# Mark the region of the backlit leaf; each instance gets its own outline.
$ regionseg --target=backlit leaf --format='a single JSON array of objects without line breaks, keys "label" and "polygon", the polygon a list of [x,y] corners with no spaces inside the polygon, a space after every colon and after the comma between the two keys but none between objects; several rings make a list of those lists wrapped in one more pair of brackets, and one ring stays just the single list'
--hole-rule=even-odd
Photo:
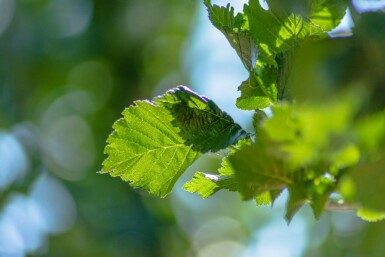
[{"label": "backlit leaf", "polygon": [[239,187],[237,179],[235,178],[234,171],[229,161],[228,157],[232,155],[238,151],[239,147],[250,143],[250,139],[246,139],[238,142],[237,146],[233,147],[232,151],[222,160],[221,168],[219,170],[219,175],[207,174],[200,172],[195,173],[194,178],[190,181],[185,184],[183,188],[187,191],[193,193],[197,193],[203,197],[201,198],[206,198],[212,195],[218,191],[222,189],[226,189],[230,191],[239,191]]},{"label": "backlit leaf", "polygon": [[108,138],[105,152],[108,156],[103,165],[102,173],[109,173],[113,176],[118,176],[127,181],[133,186],[147,189],[150,193],[164,197],[171,191],[176,181],[185,170],[203,153],[209,151],[216,151],[226,147],[249,135],[239,125],[235,124],[230,116],[220,110],[214,102],[207,98],[199,95],[185,87],[178,87],[151,101],[137,101],[134,106],[125,109],[123,113],[124,117],[116,122],[113,126],[114,131]]},{"label": "backlit leaf", "polygon": [[173,118],[168,110],[164,107],[160,106],[148,101],[137,101],[134,106],[125,109],[123,113],[124,117],[118,120],[113,126],[114,131],[107,140],[107,145],[104,152],[109,156],[103,163],[102,173],[110,173],[111,176],[119,176],[125,181],[129,181],[132,186],[142,188],[149,191],[150,193],[164,197],[171,191],[176,181],[185,170],[199,157],[200,153],[192,149],[192,146],[185,145],[185,141],[179,134],[179,129],[171,125]]},{"label": "backlit leaf", "polygon": [[385,212],[381,212],[375,211],[365,208],[359,208],[357,211],[357,216],[364,220],[369,222],[373,222],[380,221],[385,219]]},{"label": "backlit leaf", "polygon": [[251,71],[254,67],[256,63],[257,57],[257,48],[254,42],[251,38],[248,31],[244,28],[245,22],[243,15],[239,13],[234,17],[234,8],[229,4],[225,7],[221,7],[217,5],[212,5],[210,0],[205,0],[205,4],[208,9],[209,17],[213,25],[223,33],[237,53],[247,70]]},{"label": "backlit leaf", "polygon": [[325,31],[329,31],[338,26],[344,16],[346,12],[347,6],[347,1],[343,0],[311,0],[311,7],[310,18],[313,23],[321,27]]},{"label": "backlit leaf", "polygon": [[250,1],[249,4],[244,7],[244,11],[247,16],[249,24],[250,34],[252,38],[257,45],[264,49],[263,53],[265,58],[268,58],[274,61],[275,55],[281,52],[287,51],[299,45],[299,43],[309,40],[326,38],[327,34],[319,27],[306,18],[294,13],[280,12],[275,9],[266,10],[262,8],[258,1]]}]

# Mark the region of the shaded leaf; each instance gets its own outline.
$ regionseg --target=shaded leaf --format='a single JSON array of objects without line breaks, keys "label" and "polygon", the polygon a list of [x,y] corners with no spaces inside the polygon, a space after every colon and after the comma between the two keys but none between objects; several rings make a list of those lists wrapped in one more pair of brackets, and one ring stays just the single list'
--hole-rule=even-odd
[{"label": "shaded leaf", "polygon": [[235,123],[231,117],[220,109],[213,101],[192,91],[186,87],[182,86],[169,90],[167,94],[153,101],[166,107],[170,112],[173,117],[172,124],[180,130],[179,134],[185,139],[185,145],[192,145],[192,149],[204,153],[210,151],[214,152],[226,148],[230,145],[234,145],[239,140],[249,136],[239,125]]},{"label": "shaded leaf", "polygon": [[307,191],[306,193],[306,188],[303,186],[296,185],[294,186],[289,186],[288,189],[289,193],[289,197],[287,202],[286,209],[285,220],[289,223],[290,223],[293,217],[303,205],[307,202],[308,198]]},{"label": "shaded leaf", "polygon": [[260,110],[256,110],[253,116],[253,126],[256,130],[260,128],[261,124],[265,122],[266,119],[268,119],[268,117],[264,111]]}]

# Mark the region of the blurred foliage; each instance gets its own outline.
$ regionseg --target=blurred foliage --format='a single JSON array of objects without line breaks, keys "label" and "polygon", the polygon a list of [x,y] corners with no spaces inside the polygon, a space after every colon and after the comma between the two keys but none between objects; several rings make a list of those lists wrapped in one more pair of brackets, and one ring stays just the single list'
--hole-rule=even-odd
[{"label": "blurred foliage", "polygon": [[[181,69],[181,53],[191,26],[196,3],[192,1],[154,1],[46,0],[32,0],[14,1],[0,1],[1,14],[11,17],[7,28],[0,32],[0,128],[16,135],[26,152],[31,164],[25,176],[1,192],[2,210],[16,192],[27,195],[36,177],[47,172],[61,181],[71,194],[77,207],[77,218],[74,227],[67,233],[50,238],[47,244],[29,252],[44,256],[181,256],[180,250],[185,251],[188,245],[183,236],[175,225],[175,216],[168,207],[168,201],[162,201],[160,210],[149,210],[143,201],[143,196],[121,183],[95,174],[104,158],[103,149],[105,140],[111,129],[110,124],[119,117],[122,109],[135,99],[150,95],[166,85],[178,85],[187,80]],[[171,251],[165,242],[166,238],[180,246]],[[6,249],[0,247],[0,255],[6,254]],[[24,133],[17,133],[18,126]]]}]

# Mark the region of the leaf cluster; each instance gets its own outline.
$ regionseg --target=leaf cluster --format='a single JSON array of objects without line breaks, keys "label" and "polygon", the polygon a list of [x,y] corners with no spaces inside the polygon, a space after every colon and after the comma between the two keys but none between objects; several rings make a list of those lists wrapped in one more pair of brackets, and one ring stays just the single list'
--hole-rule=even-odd
[{"label": "leaf cluster", "polygon": [[238,109],[255,111],[252,132],[247,132],[210,99],[182,86],[170,90],[165,94],[148,101],[138,101],[123,112],[123,117],[114,124],[105,152],[108,156],[101,172],[120,177],[135,187],[143,188],[153,194],[163,197],[170,193],[177,179],[200,155],[225,149],[230,149],[216,175],[197,171],[192,179],[184,185],[184,189],[206,198],[223,189],[239,193],[244,200],[254,199],[257,205],[273,204],[282,191],[287,190],[289,195],[287,202],[285,218],[289,223],[295,214],[306,202],[310,205],[317,219],[325,209],[343,208],[349,204],[357,209],[358,216],[371,221],[385,219],[385,205],[372,195],[380,195],[385,192],[382,180],[384,163],[383,147],[385,139],[385,116],[383,110],[369,111],[365,109],[365,97],[356,97],[362,92],[355,87],[348,91],[341,91],[329,97],[327,103],[315,100],[305,101],[288,87],[298,76],[291,76],[293,67],[299,69],[296,61],[302,48],[331,41],[329,32],[339,24],[348,6],[348,1],[310,0],[299,3],[277,0],[269,0],[267,10],[254,0],[244,5],[243,12],[236,14],[230,4],[225,7],[211,4],[211,0],[204,0],[212,24],[222,32],[239,57],[249,73],[249,78],[238,87],[242,95],[235,101]]}]

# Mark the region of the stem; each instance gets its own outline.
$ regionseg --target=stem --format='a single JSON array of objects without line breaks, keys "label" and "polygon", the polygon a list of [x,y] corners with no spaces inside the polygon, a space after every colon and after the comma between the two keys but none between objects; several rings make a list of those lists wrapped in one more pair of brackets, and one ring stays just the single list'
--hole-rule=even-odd
[{"label": "stem", "polygon": [[359,204],[355,203],[347,203],[341,202],[343,203],[332,201],[328,201],[325,207],[325,210],[334,211],[342,211],[357,210],[358,207],[359,209]]}]

